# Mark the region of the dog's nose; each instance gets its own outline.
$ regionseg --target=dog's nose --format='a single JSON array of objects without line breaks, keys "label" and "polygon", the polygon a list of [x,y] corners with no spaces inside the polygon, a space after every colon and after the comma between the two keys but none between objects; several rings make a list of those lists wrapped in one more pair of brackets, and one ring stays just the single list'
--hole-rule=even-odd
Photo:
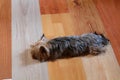
[{"label": "dog's nose", "polygon": [[37,58],[34,51],[31,51],[31,54],[33,59],[37,59]]},{"label": "dog's nose", "polygon": [[37,59],[37,57],[33,54],[32,53],[32,58],[35,59]]}]

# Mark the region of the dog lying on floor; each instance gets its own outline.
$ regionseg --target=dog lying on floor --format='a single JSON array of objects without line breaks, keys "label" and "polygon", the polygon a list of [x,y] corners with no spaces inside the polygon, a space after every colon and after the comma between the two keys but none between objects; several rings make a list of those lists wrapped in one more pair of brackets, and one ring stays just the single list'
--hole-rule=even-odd
[{"label": "dog lying on floor", "polygon": [[72,36],[60,37],[49,40],[46,39],[44,35],[42,36],[40,40],[33,45],[31,47],[32,58],[35,59],[36,59],[42,62],[47,61],[53,61],[57,59],[64,58],[68,58],[73,57],[82,56],[90,54],[93,55],[97,55],[105,51],[104,47],[109,43],[109,42],[110,41],[101,34],[93,33],[87,33],[89,34],[85,34],[78,36]]}]

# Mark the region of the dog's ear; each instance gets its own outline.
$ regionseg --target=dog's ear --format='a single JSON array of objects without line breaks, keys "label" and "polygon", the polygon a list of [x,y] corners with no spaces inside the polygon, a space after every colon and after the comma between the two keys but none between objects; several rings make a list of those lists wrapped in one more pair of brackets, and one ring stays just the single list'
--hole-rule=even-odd
[{"label": "dog's ear", "polygon": [[39,50],[41,54],[45,57],[46,56],[50,56],[49,49],[48,48],[44,46],[40,46],[40,49]]},{"label": "dog's ear", "polygon": [[46,36],[43,34],[40,39],[41,40]]},{"label": "dog's ear", "polygon": [[43,34],[40,39],[40,40],[44,42],[48,41],[48,40],[45,36],[44,34]]}]

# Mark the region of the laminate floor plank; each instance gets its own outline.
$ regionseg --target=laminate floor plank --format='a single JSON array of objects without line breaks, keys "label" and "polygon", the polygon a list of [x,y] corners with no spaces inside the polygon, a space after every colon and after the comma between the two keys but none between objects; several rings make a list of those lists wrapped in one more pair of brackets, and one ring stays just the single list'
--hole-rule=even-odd
[{"label": "laminate floor plank", "polygon": [[12,68],[11,63],[11,3],[10,5],[11,0],[0,0],[0,80],[4,79],[5,78],[11,78],[11,74],[12,76],[11,71],[11,66]]},{"label": "laminate floor plank", "polygon": [[41,21],[39,5],[39,0],[12,0],[12,79],[15,80],[48,80],[48,74],[47,67],[47,63],[41,63],[37,61],[34,61],[31,56],[29,48],[30,48],[30,45],[40,39],[40,35],[41,37],[43,33],[42,30]]},{"label": "laminate floor plank", "polygon": [[115,52],[115,54],[120,65],[120,38],[119,40],[120,34],[119,36],[120,32],[120,26],[119,28],[120,24],[120,1],[118,0],[108,0],[110,1],[106,0],[100,0],[102,1],[98,0],[94,0],[94,2],[98,10],[99,14],[100,15],[107,33],[108,33],[108,36],[111,42],[113,48]]},{"label": "laminate floor plank", "polygon": [[[67,0],[67,3],[69,11],[66,13],[62,13],[46,14],[42,14],[42,17],[43,31],[47,37],[49,39],[61,36],[74,35],[79,35],[84,33],[95,32],[104,34],[107,38],[109,34],[106,31],[106,29],[100,16],[95,4],[93,0]],[[49,76],[50,80],[90,80],[113,80],[120,79],[120,68],[118,62],[116,58],[113,50],[111,46],[111,44],[109,44],[106,48],[106,52],[100,55],[96,56],[77,57],[77,58],[66,59],[58,60],[54,62],[49,62],[48,64],[48,68]],[[111,65],[112,63],[112,67]]]},{"label": "laminate floor plank", "polygon": [[67,1],[68,0],[40,0],[40,2],[41,14],[51,14],[60,13],[64,13],[68,12]]}]

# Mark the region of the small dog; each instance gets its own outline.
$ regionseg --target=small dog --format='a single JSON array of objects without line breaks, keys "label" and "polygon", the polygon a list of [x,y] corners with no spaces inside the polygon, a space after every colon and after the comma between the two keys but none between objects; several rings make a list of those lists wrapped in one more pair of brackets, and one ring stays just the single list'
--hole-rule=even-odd
[{"label": "small dog", "polygon": [[49,40],[46,39],[44,35],[42,36],[40,40],[33,45],[32,44],[31,51],[33,60],[34,59],[36,59],[42,62],[47,61],[53,61],[57,59],[63,58],[67,58],[80,56],[89,55],[87,54],[97,55],[105,51],[104,46],[106,46],[109,42],[110,41],[101,34],[93,33],[87,33],[89,34],[84,34],[80,36],[74,36],[60,37]]}]

